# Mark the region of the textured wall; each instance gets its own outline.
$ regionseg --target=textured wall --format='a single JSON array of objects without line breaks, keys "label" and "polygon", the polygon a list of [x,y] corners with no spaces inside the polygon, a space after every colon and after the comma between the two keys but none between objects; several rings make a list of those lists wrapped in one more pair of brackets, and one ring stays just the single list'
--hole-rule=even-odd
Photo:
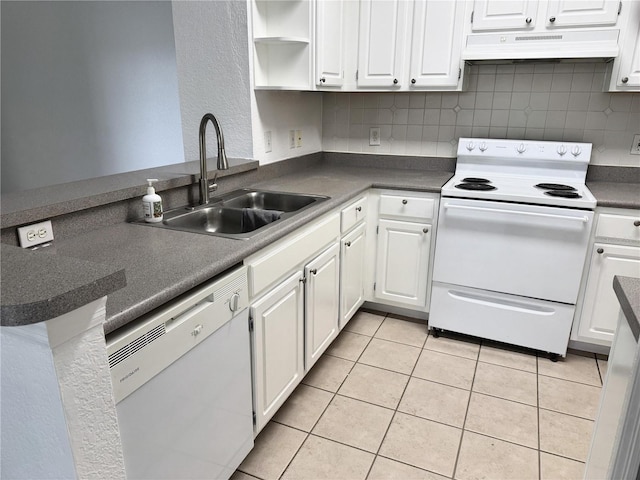
[{"label": "textured wall", "polygon": [[60,344],[53,347],[53,356],[64,407],[78,477],[82,479],[125,479],[124,460],[117,419],[102,323],[104,322],[106,297],[69,313],[47,322],[50,342],[59,341],[80,330],[78,334]]},{"label": "textured wall", "polygon": [[2,2],[2,192],[9,192],[180,162],[183,158],[175,51],[173,36],[171,4],[160,1],[136,2],[20,2]]},{"label": "textured wall", "polygon": [[[198,129],[203,114],[210,112],[218,119],[224,132],[226,153],[231,157],[252,158],[252,150],[247,21],[247,5],[245,1],[232,0],[228,1],[172,1],[181,113],[185,157],[187,161],[197,160],[199,156]],[[207,128],[207,157],[216,157],[217,147],[216,136],[210,124]]]},{"label": "textured wall", "polygon": [[[458,137],[480,137],[575,141],[593,143],[592,164],[640,167],[640,156],[629,153],[634,134],[640,134],[640,93],[610,93],[602,91],[605,65],[601,63],[576,63],[578,64],[488,65],[470,67],[467,90],[459,93],[325,93],[323,97],[323,151],[383,153],[455,157]],[[381,127],[381,146],[369,146],[369,129],[372,125]]]}]

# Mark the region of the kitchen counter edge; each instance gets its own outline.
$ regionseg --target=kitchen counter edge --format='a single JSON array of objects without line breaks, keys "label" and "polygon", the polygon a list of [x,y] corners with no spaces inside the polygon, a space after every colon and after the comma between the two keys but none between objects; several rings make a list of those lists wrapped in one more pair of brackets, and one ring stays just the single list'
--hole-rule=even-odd
[{"label": "kitchen counter edge", "polygon": [[630,277],[614,276],[613,287],[616,294],[622,310],[637,342],[640,336],[640,279]]}]

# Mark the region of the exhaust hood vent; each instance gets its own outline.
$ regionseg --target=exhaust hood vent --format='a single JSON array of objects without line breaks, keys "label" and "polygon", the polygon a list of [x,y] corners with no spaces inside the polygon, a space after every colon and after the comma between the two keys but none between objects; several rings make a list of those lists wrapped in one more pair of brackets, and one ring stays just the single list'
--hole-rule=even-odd
[{"label": "exhaust hood vent", "polygon": [[618,45],[619,29],[607,29],[605,30],[576,31],[557,33],[539,34],[505,33],[477,34],[471,34],[467,36],[466,44],[461,57],[467,61],[488,60],[534,61],[556,59],[591,59],[608,60],[617,56],[619,52]]}]

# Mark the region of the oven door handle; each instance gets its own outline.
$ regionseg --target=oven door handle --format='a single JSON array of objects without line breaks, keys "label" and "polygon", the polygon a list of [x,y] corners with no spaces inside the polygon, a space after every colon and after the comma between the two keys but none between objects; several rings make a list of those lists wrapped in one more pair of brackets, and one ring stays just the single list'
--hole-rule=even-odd
[{"label": "oven door handle", "polygon": [[474,207],[475,206],[458,205],[446,203],[444,208],[451,209],[457,209],[475,211],[480,211],[492,213],[501,213],[530,216],[567,220],[578,221],[582,223],[587,223],[590,219],[586,216],[574,216],[550,214],[533,212],[529,212],[518,210],[511,210],[494,208]]}]

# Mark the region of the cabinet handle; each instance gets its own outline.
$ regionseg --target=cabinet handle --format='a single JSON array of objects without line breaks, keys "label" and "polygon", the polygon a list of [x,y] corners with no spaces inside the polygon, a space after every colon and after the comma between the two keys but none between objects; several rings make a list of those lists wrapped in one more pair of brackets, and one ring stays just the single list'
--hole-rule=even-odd
[{"label": "cabinet handle", "polygon": [[550,23],[554,23],[556,21],[556,17],[550,17],[549,19]]},{"label": "cabinet handle", "polygon": [[527,24],[531,24],[532,20],[532,18],[531,17],[527,17],[525,21]]},{"label": "cabinet handle", "polygon": [[326,80],[325,77],[321,77],[320,80],[321,83],[325,83]]},{"label": "cabinet handle", "polygon": [[394,78],[393,82],[394,84],[398,84],[398,79]]},{"label": "cabinet handle", "polygon": [[629,79],[628,77],[623,77],[621,80],[623,84],[624,84],[628,83]]},{"label": "cabinet handle", "polygon": [[317,273],[317,269],[311,269],[310,272],[311,274],[316,275]]},{"label": "cabinet handle", "polygon": [[405,205],[409,202],[405,199],[403,199],[402,202],[403,205]]},{"label": "cabinet handle", "polygon": [[412,78],[411,81],[412,84],[415,84],[416,83],[416,79],[414,78]]},{"label": "cabinet handle", "polygon": [[347,242],[345,242],[345,246],[348,247],[350,247],[351,246],[351,242],[349,241]]},{"label": "cabinet handle", "polygon": [[602,248],[598,248],[597,251],[598,254],[602,254],[604,253],[604,249]]},{"label": "cabinet handle", "polygon": [[425,228],[422,229],[423,233],[425,233],[425,234],[429,232],[429,229],[425,227]]},{"label": "cabinet handle", "polygon": [[360,212],[362,211],[362,207],[360,206],[358,207],[356,207],[356,211]]},{"label": "cabinet handle", "polygon": [[634,226],[638,227],[639,225],[640,227],[640,220],[635,220],[634,222]]}]

